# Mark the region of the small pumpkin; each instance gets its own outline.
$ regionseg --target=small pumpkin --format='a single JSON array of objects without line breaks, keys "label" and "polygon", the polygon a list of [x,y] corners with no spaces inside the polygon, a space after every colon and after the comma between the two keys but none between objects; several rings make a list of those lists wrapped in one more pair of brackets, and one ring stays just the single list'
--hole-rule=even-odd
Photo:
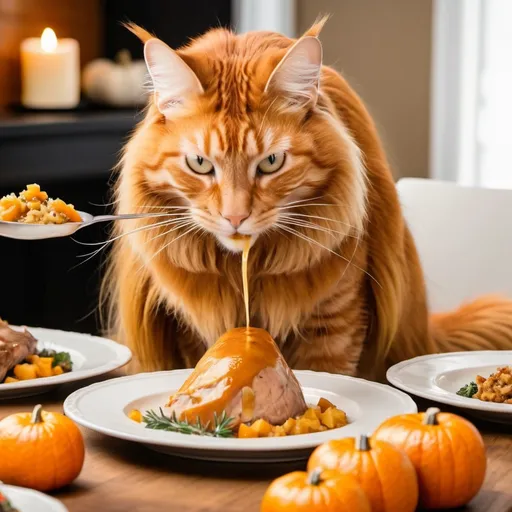
[{"label": "small pumpkin", "polygon": [[440,509],[460,507],[468,503],[479,491],[484,481],[486,469],[486,454],[483,440],[477,429],[468,421],[457,415],[442,412],[437,408],[430,408],[425,413],[401,415],[388,419],[375,431],[374,438],[392,443],[407,453],[418,474],[421,506],[426,509]]},{"label": "small pumpkin", "polygon": [[133,61],[128,50],[121,50],[116,56],[114,61],[107,59],[96,59],[85,66],[82,75],[82,87],[86,96],[96,103],[119,107],[134,107],[144,104],[147,99],[147,93],[145,87],[147,68],[143,60]]},{"label": "small pumpkin", "polygon": [[83,464],[85,451],[83,438],[79,429],[71,420],[62,414],[42,411],[42,406],[37,404],[32,413],[21,413],[10,415],[0,421],[0,481],[9,484],[32,488],[41,491],[48,491],[56,489],[71,483],[80,474]]},{"label": "small pumpkin", "polygon": [[308,469],[321,468],[327,470],[334,470],[351,475],[357,480],[368,497],[371,505],[372,512],[413,512],[416,508],[418,501],[418,488],[417,477],[413,466],[405,454],[388,442],[372,439],[364,435],[355,438],[346,438],[338,440],[332,440],[319,446],[312,454],[308,462]]},{"label": "small pumpkin", "polygon": [[309,473],[298,471],[287,474],[273,481],[265,493],[261,505],[260,512],[371,512],[370,504],[364,492],[354,478],[348,475],[344,475],[335,471],[324,471],[317,468]]}]

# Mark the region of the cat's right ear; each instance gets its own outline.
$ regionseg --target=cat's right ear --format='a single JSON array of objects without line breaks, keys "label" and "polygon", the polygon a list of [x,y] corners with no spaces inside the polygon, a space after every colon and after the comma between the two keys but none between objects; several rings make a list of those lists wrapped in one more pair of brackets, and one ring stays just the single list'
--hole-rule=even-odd
[{"label": "cat's right ear", "polygon": [[145,43],[144,50],[144,55],[147,67],[152,81],[156,104],[161,113],[167,117],[172,115],[178,109],[184,105],[188,99],[196,95],[201,95],[204,91],[202,86],[196,75],[177,53],[164,43],[158,39],[152,38]]}]

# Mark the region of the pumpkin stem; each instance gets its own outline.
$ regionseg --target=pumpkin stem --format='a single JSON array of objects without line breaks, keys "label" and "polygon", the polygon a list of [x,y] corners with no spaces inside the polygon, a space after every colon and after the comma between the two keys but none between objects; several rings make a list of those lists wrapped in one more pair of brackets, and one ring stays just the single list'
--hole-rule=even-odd
[{"label": "pumpkin stem", "polygon": [[310,472],[307,479],[307,483],[310,485],[316,486],[320,484],[321,482],[321,477],[322,469],[320,468],[316,468]]},{"label": "pumpkin stem", "polygon": [[366,435],[361,435],[356,438],[356,449],[359,451],[368,451],[372,448],[370,448],[369,437]]},{"label": "pumpkin stem", "polygon": [[433,407],[432,408],[428,408],[425,414],[424,421],[423,423],[426,425],[438,425],[437,416],[440,412],[441,412],[439,408]]},{"label": "pumpkin stem", "polygon": [[125,66],[130,64],[132,60],[130,52],[126,49],[121,49],[123,50],[118,51],[115,57],[116,62],[121,65]]},{"label": "pumpkin stem", "polygon": [[41,417],[42,411],[42,406],[43,405],[39,404],[34,407],[31,418],[31,423],[34,424],[43,422],[42,415]]}]

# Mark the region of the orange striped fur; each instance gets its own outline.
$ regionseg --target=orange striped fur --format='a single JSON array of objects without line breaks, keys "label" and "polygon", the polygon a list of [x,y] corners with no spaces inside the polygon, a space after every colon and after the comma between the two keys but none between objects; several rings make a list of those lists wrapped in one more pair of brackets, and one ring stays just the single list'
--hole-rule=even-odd
[{"label": "orange striped fur", "polygon": [[[118,213],[148,211],[173,213],[173,217],[160,217],[119,223],[111,264],[105,283],[108,294],[111,332],[132,348],[141,369],[152,370],[194,366],[203,353],[225,330],[244,324],[239,250],[230,239],[222,212],[250,214],[239,229],[256,235],[249,261],[252,324],[270,331],[292,367],[379,378],[390,362],[442,349],[474,349],[489,345],[512,349],[511,302],[488,302],[429,320],[423,278],[414,243],[404,222],[391,172],[373,123],[359,97],[336,71],[323,65],[319,90],[307,89],[313,100],[305,105],[289,102],[286,94],[268,79],[296,41],[270,31],[236,35],[225,29],[215,29],[168,56],[197,76],[194,93],[184,103],[164,100],[162,92],[157,90],[144,118],[126,147],[116,187]],[[270,176],[255,176],[255,164],[269,154],[280,151],[287,153],[284,169]],[[186,167],[185,154],[201,154],[215,164],[216,176],[197,176]],[[154,44],[153,36],[133,24],[129,28],[148,45]],[[325,20],[320,20],[303,37],[317,37]],[[499,315],[499,328],[494,329],[493,315]],[[316,52],[315,42],[309,39],[311,53]]]}]

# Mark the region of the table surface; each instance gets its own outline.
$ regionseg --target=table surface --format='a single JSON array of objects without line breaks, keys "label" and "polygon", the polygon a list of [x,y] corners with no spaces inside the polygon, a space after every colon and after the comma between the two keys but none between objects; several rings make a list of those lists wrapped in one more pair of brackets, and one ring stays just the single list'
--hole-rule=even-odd
[{"label": "table surface", "polygon": [[[271,480],[291,470],[304,469],[305,463],[259,465],[201,462],[171,457],[153,452],[137,444],[106,437],[83,428],[86,445],[86,460],[81,474],[73,484],[52,494],[67,506],[70,512],[89,512],[94,509],[103,512],[161,512],[165,510],[184,512],[257,512],[262,497]],[[488,459],[487,477],[483,488],[477,497],[467,507],[460,509],[468,512],[512,512],[512,430],[510,426],[475,422],[483,435],[487,447]],[[58,391],[39,396],[0,402],[0,419],[9,414],[29,410],[35,403],[42,403],[46,410],[61,411],[64,397],[79,386],[75,385],[62,386]],[[430,404],[423,401],[418,404],[421,410]],[[118,376],[120,372],[109,375]]]}]

